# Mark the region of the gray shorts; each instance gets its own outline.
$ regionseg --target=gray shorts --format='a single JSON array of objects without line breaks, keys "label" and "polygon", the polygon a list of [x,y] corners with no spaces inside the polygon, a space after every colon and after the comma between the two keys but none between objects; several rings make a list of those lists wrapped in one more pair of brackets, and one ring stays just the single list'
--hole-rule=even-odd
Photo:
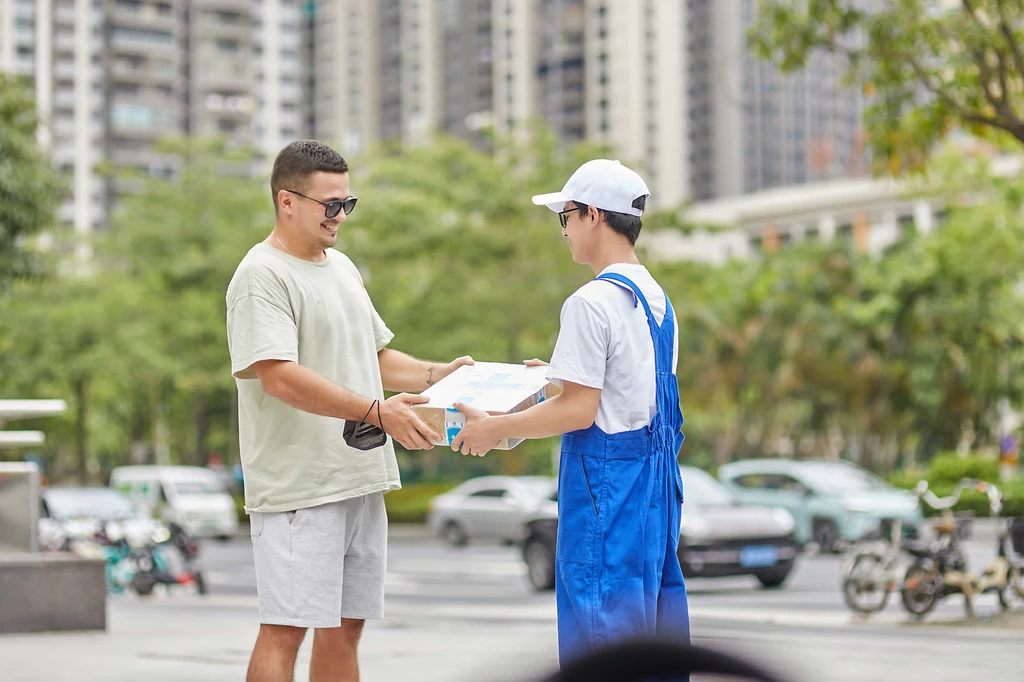
[{"label": "gray shorts", "polygon": [[295,511],[275,513],[250,513],[250,521],[261,623],[310,628],[339,628],[342,619],[374,619],[383,617],[384,585],[387,543],[387,518],[382,492]]}]

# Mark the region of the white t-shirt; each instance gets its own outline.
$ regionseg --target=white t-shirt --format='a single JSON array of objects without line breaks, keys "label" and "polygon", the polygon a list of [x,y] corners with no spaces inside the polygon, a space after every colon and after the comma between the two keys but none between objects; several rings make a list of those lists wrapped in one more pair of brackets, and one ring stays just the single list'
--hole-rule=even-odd
[{"label": "white t-shirt", "polygon": [[[562,380],[602,390],[595,424],[607,434],[636,430],[649,424],[657,410],[654,346],[643,305],[635,304],[634,294],[617,283],[591,280],[564,302],[560,318],[560,331],[551,360],[547,378]],[[643,265],[613,264],[600,273],[617,273],[631,280],[643,292],[658,325],[662,323],[666,310],[665,293]],[[678,361],[678,323],[674,315],[674,329],[672,371],[675,372]]]},{"label": "white t-shirt", "polygon": [[391,438],[383,447],[364,452],[349,447],[343,439],[344,420],[308,413],[267,395],[251,366],[258,361],[274,359],[297,362],[353,393],[383,401],[384,395],[377,355],[394,337],[375,310],[356,267],[342,252],[327,248],[327,259],[315,263],[295,258],[262,242],[249,251],[238,267],[226,294],[228,341],[232,371],[239,393],[239,442],[247,511],[277,512],[309,507],[401,487],[399,472]]}]

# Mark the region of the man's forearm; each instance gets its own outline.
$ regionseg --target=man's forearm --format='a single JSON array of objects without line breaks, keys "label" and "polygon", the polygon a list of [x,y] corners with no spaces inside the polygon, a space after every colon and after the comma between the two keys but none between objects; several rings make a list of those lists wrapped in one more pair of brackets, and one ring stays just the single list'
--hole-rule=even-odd
[{"label": "man's forearm", "polygon": [[268,373],[265,379],[261,378],[265,391],[273,397],[297,409],[314,414],[348,420],[360,420],[365,417],[368,422],[380,426],[375,409],[370,415],[366,416],[373,404],[373,400],[347,390],[337,385],[310,369],[293,362],[283,362]]},{"label": "man's forearm", "polygon": [[491,417],[488,421],[497,434],[498,440],[502,438],[518,438],[537,439],[550,437],[590,427],[594,422],[593,412],[578,401],[567,400],[564,393],[521,412]]},{"label": "man's forearm", "polygon": [[395,392],[416,393],[422,392],[441,379],[446,366],[445,364],[422,361],[396,350],[386,348],[378,353],[379,364],[383,385],[386,390]]}]

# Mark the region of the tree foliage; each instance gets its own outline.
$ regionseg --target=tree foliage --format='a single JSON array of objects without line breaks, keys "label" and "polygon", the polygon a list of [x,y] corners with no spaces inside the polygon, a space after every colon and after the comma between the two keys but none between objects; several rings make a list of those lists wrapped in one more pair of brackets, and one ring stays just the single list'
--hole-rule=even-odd
[{"label": "tree foliage", "polygon": [[1024,4],[1016,0],[960,0],[952,3],[929,0],[761,0],[757,21],[749,34],[756,53],[787,70],[802,68],[814,50],[824,50],[848,57],[848,83],[863,88],[869,100],[865,121],[870,145],[879,168],[895,172],[923,168],[938,143],[955,127],[979,137],[1024,144]]},{"label": "tree foliage", "polygon": [[25,248],[25,240],[45,228],[52,226],[64,187],[60,178],[39,146],[36,139],[38,120],[32,93],[25,80],[0,72],[0,295],[13,279],[37,274],[40,267],[37,259],[31,257],[32,251]]},{"label": "tree foliage", "polygon": [[[680,384],[687,439],[682,457],[702,465],[771,452],[816,457],[847,455],[879,469],[964,445],[983,446],[996,440],[1000,399],[1019,406],[1024,398],[1024,315],[1016,285],[1024,263],[1023,180],[990,178],[986,170],[957,159],[934,168],[952,208],[943,226],[930,235],[911,235],[877,258],[860,253],[847,241],[799,244],[761,259],[718,266],[650,261],[652,270],[672,298],[680,323]],[[138,194],[124,200],[110,230],[94,241],[95,273],[89,277],[18,281],[0,303],[0,396],[67,398],[72,408],[66,416],[24,426],[48,431],[43,453],[55,478],[81,471],[96,475],[128,460],[202,462],[214,450],[234,462],[235,406],[225,335],[225,292],[233,271],[248,249],[268,235],[274,220],[265,181],[241,176],[255,159],[215,143],[170,141],[165,149],[181,158],[181,171],[174,181],[147,179]],[[399,153],[384,148],[351,160],[353,192],[361,198],[337,245],[360,267],[375,305],[396,335],[393,348],[441,362],[468,353],[480,360],[516,362],[535,356],[547,359],[556,338],[561,303],[593,273],[573,263],[554,214],[529,202],[532,194],[560,187],[579,163],[602,152],[585,146],[561,152],[549,137],[537,133],[528,144],[500,146],[493,156],[446,137]],[[451,479],[486,473],[547,471],[558,440],[531,442],[484,459],[464,458],[445,449],[400,454],[406,479]],[[652,213],[643,229],[675,229],[676,218]]]}]

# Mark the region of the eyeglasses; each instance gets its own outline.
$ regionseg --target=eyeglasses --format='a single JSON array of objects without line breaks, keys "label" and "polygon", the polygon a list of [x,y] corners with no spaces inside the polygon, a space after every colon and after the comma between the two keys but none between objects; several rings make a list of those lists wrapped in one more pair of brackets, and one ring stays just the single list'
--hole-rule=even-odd
[{"label": "eyeglasses", "polygon": [[321,201],[292,190],[284,190],[322,205],[325,207],[325,218],[335,218],[343,209],[346,216],[352,213],[357,201],[357,197],[351,196],[344,200],[340,201],[337,200],[328,202]]},{"label": "eyeglasses", "polygon": [[559,221],[563,229],[567,228],[568,218],[569,218],[568,214],[572,212],[580,210],[584,208],[583,206],[576,206],[576,207],[559,212],[558,213]]}]

